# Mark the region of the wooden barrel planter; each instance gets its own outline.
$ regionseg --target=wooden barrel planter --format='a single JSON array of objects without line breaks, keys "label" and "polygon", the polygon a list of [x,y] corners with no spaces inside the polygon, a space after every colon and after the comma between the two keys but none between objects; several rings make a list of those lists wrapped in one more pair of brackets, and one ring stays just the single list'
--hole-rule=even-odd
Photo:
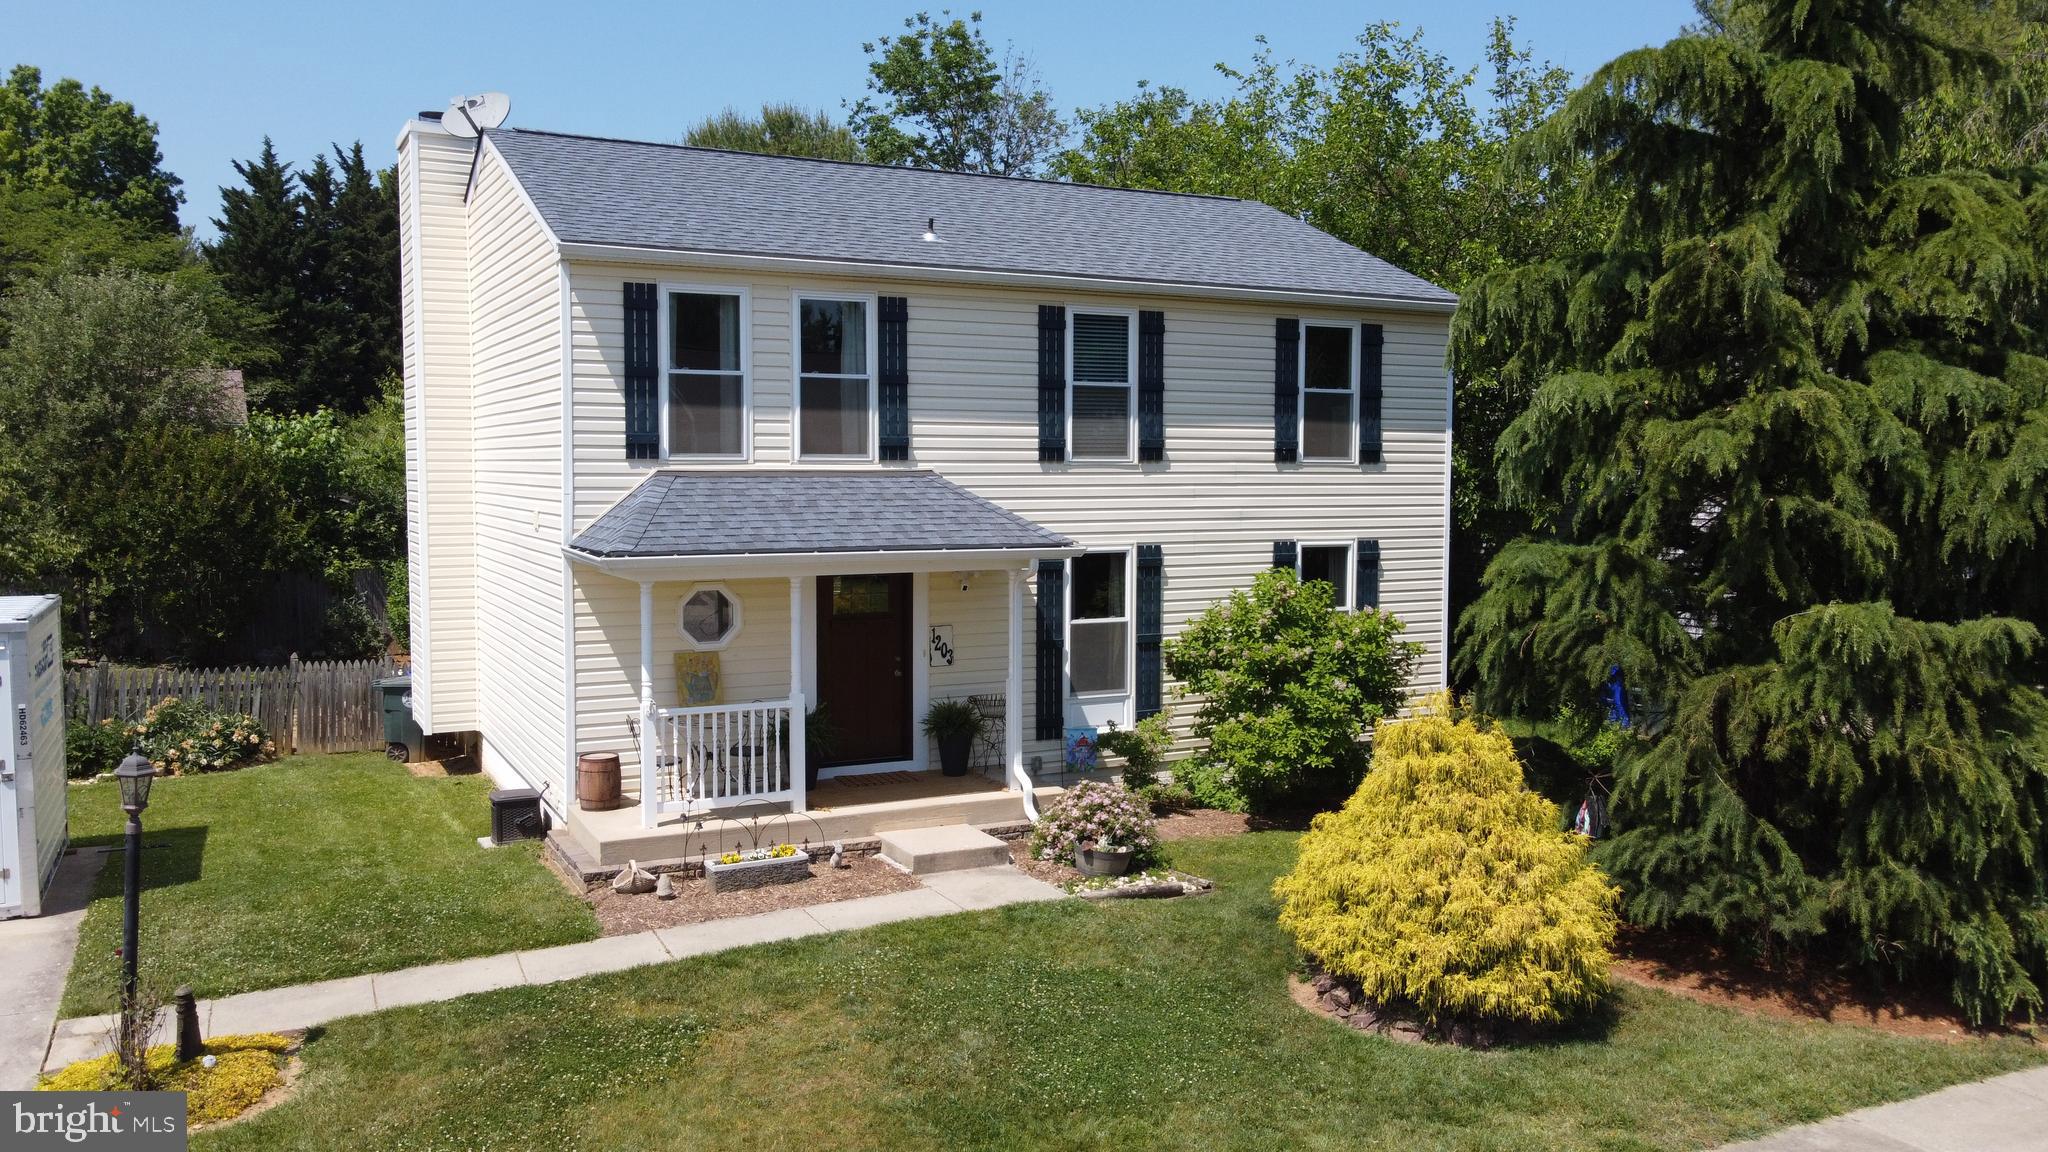
[{"label": "wooden barrel planter", "polygon": [[606,811],[621,807],[623,803],[621,765],[618,754],[609,752],[583,753],[578,758],[578,779],[577,794],[581,809],[587,811]]}]

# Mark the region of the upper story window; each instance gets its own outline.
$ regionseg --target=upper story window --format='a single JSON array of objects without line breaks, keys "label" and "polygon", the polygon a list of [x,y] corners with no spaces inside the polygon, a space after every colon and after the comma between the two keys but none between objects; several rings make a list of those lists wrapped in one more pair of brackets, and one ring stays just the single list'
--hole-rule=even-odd
[{"label": "upper story window", "polygon": [[873,455],[875,402],[871,352],[874,311],[869,300],[798,297],[797,306],[799,333],[799,364],[797,410],[797,454],[800,459],[871,459]]},{"label": "upper story window", "polygon": [[1352,545],[1347,543],[1334,545],[1303,544],[1299,549],[1297,574],[1300,582],[1321,581],[1330,584],[1333,588],[1335,606],[1341,610],[1348,609],[1350,602],[1349,587],[1352,570]]},{"label": "upper story window", "polygon": [[1301,357],[1301,457],[1307,461],[1355,461],[1355,422],[1354,415],[1358,331],[1356,326],[1309,323],[1303,325],[1303,353]]},{"label": "upper story window", "polygon": [[1070,561],[1070,608],[1068,634],[1070,686],[1074,696],[1121,694],[1129,691],[1127,650],[1130,636],[1126,572],[1129,553],[1123,551],[1087,553]]},{"label": "upper story window", "polygon": [[743,460],[747,451],[747,384],[745,370],[744,294],[679,290],[668,293],[666,354],[665,431],[667,456]]},{"label": "upper story window", "polygon": [[1136,326],[1133,314],[1069,311],[1069,434],[1068,459],[1076,461],[1128,461],[1133,459],[1136,427],[1133,378],[1136,355]]}]

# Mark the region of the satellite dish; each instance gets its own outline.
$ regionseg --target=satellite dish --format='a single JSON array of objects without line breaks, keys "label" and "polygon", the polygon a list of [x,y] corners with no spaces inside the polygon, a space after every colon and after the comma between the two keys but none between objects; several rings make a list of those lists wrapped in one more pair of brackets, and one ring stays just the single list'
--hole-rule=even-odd
[{"label": "satellite dish", "polygon": [[510,109],[509,97],[503,93],[491,92],[472,96],[458,96],[451,101],[441,120],[443,128],[459,137],[475,137],[485,130],[498,127],[506,120]]}]

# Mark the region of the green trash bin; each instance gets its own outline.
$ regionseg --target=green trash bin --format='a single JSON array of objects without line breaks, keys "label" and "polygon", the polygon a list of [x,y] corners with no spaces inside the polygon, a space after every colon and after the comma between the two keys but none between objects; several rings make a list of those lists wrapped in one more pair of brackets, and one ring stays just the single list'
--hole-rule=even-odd
[{"label": "green trash bin", "polygon": [[379,695],[383,720],[387,758],[399,762],[409,762],[424,759],[424,734],[412,714],[411,682],[409,676],[396,676],[373,681],[373,688]]}]

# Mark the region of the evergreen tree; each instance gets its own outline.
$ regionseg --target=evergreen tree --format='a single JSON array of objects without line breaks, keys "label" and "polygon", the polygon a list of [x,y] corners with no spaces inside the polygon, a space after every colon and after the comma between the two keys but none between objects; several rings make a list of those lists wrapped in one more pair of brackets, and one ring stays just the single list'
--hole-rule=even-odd
[{"label": "evergreen tree", "polygon": [[1949,0],[1734,0],[1715,28],[1622,56],[1596,72],[1536,138],[1538,162],[1585,165],[1596,188],[1625,198],[1604,243],[1484,278],[1466,296],[1453,330],[1454,355],[1535,392],[1497,450],[1502,491],[1548,531],[1511,542],[1488,568],[1482,597],[1461,619],[1465,660],[1499,705],[1537,712],[1562,700],[1598,716],[1610,666],[1671,716],[1622,754],[1614,785],[1615,836],[1601,851],[1636,922],[1698,924],[1763,947],[1827,944],[1882,975],[1938,979],[1976,1020],[2039,1010],[2048,969],[2043,817],[2048,810],[2048,703],[2040,691],[2039,539],[2048,491],[2048,369],[2041,324],[2048,172],[1924,169],[1908,161],[1910,109],[1949,86],[1999,84],[1999,59],[1957,37],[1975,9]]},{"label": "evergreen tree", "polygon": [[223,216],[216,221],[219,237],[206,253],[228,292],[270,320],[271,354],[248,367],[261,405],[277,411],[310,412],[324,406],[355,414],[376,402],[385,379],[400,370],[396,193],[389,173],[370,170],[359,143],[316,159],[296,175],[267,139],[257,160],[235,165],[245,186],[222,189]]}]

